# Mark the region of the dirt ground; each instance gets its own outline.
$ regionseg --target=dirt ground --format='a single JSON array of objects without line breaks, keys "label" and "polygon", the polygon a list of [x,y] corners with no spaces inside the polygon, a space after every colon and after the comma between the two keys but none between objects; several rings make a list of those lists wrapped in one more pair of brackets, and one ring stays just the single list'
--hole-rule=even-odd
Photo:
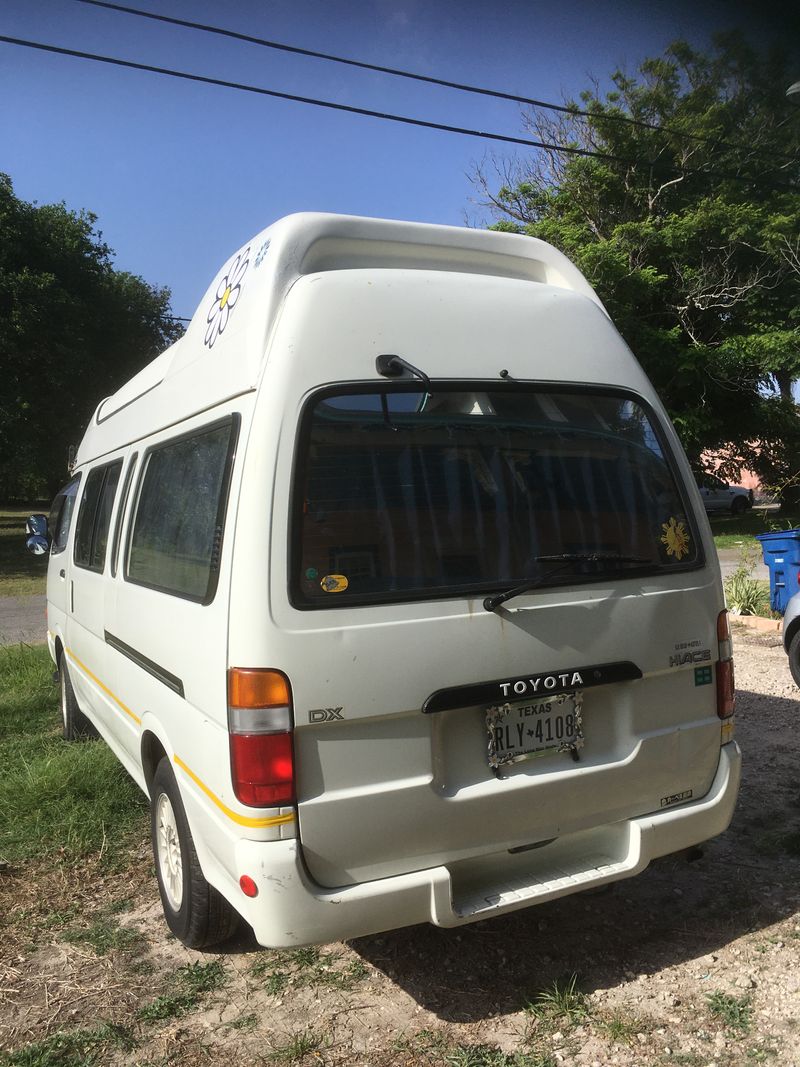
[{"label": "dirt ground", "polygon": [[0,873],[0,1063],[49,1066],[207,1064],[364,1064],[376,1067],[448,1064],[458,1067],[512,1067],[688,1065],[726,1067],[763,1063],[800,1067],[800,694],[792,682],[778,636],[756,637],[736,633],[737,737],[744,751],[743,785],[733,825],[694,861],[666,859],[604,895],[578,895],[454,931],[422,926],[313,950],[262,951],[245,932],[221,952],[200,953],[187,950],[169,936],[160,914],[147,844],[143,839],[124,870],[108,873],[97,860],[78,871],[49,867]]}]

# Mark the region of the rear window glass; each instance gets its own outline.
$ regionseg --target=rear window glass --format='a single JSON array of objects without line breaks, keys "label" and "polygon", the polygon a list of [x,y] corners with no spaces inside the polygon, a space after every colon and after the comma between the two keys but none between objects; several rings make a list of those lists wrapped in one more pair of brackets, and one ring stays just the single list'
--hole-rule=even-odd
[{"label": "rear window glass", "polygon": [[133,524],[125,576],[128,580],[193,600],[208,602],[215,593],[219,566],[230,469],[238,421],[229,419],[223,423],[157,447],[146,455]]},{"label": "rear window glass", "polygon": [[606,579],[609,575],[676,569],[698,562],[698,543],[653,416],[635,399],[627,395],[514,388],[494,391],[478,388],[424,391],[386,390],[323,395],[311,404],[304,425],[296,500],[292,591],[300,607],[417,598],[464,591],[505,588],[535,578],[546,584]]}]

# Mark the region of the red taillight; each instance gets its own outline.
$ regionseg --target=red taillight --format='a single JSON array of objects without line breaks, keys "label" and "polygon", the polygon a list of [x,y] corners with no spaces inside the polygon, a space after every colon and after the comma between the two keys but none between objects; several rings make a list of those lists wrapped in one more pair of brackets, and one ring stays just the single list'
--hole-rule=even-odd
[{"label": "red taillight", "polygon": [[731,635],[729,627],[727,611],[723,611],[718,615],[717,626],[717,632],[719,655],[717,666],[717,713],[721,720],[729,718],[734,714],[735,706],[735,685]]},{"label": "red taillight", "polygon": [[245,805],[256,807],[282,806],[293,803],[295,798],[291,696],[288,679],[276,670],[232,668],[228,672],[228,711],[232,780],[235,796]]},{"label": "red taillight", "polygon": [[290,804],[294,801],[294,783],[292,739],[290,734],[232,734],[230,738],[231,761],[233,785],[237,798],[247,806],[262,807]]},{"label": "red taillight", "polygon": [[240,887],[245,895],[252,898],[256,897],[258,894],[258,888],[254,880],[249,875],[242,875],[239,880]]}]

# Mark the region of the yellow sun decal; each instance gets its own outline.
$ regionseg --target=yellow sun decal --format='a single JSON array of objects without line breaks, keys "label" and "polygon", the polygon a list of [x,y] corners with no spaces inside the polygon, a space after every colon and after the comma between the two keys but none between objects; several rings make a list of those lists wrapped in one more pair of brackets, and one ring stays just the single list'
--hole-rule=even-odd
[{"label": "yellow sun decal", "polygon": [[660,541],[665,545],[668,556],[675,556],[679,562],[684,555],[689,555],[689,535],[683,522],[671,517],[667,523],[662,524],[663,534]]}]

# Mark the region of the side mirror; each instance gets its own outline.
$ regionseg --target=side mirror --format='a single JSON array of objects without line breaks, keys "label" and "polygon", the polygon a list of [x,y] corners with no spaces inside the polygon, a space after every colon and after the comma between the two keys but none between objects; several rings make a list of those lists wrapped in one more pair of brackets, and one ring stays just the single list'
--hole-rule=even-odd
[{"label": "side mirror", "polygon": [[35,534],[28,537],[26,541],[26,548],[33,554],[39,556],[46,554],[50,546],[49,538],[45,536]]},{"label": "side mirror", "polygon": [[34,513],[27,518],[26,523],[26,533],[29,535],[48,537],[48,521],[47,516],[41,513]]},{"label": "side mirror", "polygon": [[26,521],[26,532],[28,536],[26,542],[26,547],[32,554],[40,556],[48,552],[50,545],[47,516],[40,513],[34,513]]}]

